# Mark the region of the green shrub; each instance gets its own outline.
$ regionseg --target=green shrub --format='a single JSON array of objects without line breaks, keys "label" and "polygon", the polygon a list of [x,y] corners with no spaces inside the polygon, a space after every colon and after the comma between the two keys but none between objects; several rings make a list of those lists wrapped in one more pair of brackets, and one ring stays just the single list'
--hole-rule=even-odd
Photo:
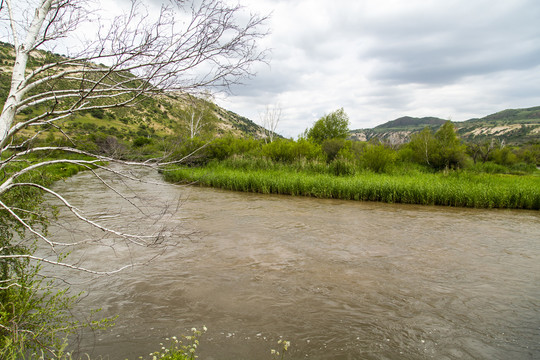
[{"label": "green shrub", "polygon": [[136,147],[141,147],[145,145],[150,144],[152,143],[152,139],[147,137],[141,136],[140,136],[133,140],[133,146]]},{"label": "green shrub", "polygon": [[329,165],[329,172],[336,176],[350,176],[356,174],[356,164],[352,161],[348,159],[341,156],[337,156]]},{"label": "green shrub", "polygon": [[345,145],[345,140],[343,139],[337,139],[333,138],[335,139],[328,139],[323,141],[321,146],[323,151],[326,155],[327,162],[329,163],[333,161],[337,156],[340,151]]},{"label": "green shrub", "polygon": [[514,164],[517,163],[518,159],[517,157],[509,147],[505,147],[501,149],[497,149],[492,152],[489,159],[500,165],[509,166]]},{"label": "green shrub", "polygon": [[388,171],[395,161],[397,156],[395,151],[380,144],[378,145],[369,145],[364,151],[361,158],[361,162],[363,167],[377,173],[380,173]]},{"label": "green shrub", "polygon": [[262,155],[267,157],[276,162],[281,162],[290,164],[301,159],[312,160],[322,157],[323,155],[320,145],[315,144],[304,139],[301,139],[295,142],[287,139],[277,139],[277,140],[267,144],[262,147]]},{"label": "green shrub", "polygon": [[234,155],[248,154],[253,153],[260,149],[260,142],[251,138],[239,138],[231,136],[227,136],[215,139],[206,147],[205,152],[209,160],[215,159],[219,160],[223,160]]},{"label": "green shrub", "polygon": [[320,159],[307,160],[304,158],[296,161],[292,164],[292,168],[296,171],[302,171],[308,173],[316,174],[320,174],[327,173],[329,168],[328,164],[324,161]]},{"label": "green shrub", "polygon": [[476,173],[499,174],[505,174],[509,173],[509,168],[503,165],[498,164],[494,162],[488,161],[489,162],[481,163],[477,163],[469,167],[468,170]]},{"label": "green shrub", "polygon": [[510,169],[512,174],[520,175],[531,174],[537,171],[536,165],[529,163],[520,162],[512,165],[511,164]]},{"label": "green shrub", "polygon": [[103,119],[105,116],[105,112],[103,109],[95,108],[90,110],[89,109],[89,113],[94,117],[98,119]]}]

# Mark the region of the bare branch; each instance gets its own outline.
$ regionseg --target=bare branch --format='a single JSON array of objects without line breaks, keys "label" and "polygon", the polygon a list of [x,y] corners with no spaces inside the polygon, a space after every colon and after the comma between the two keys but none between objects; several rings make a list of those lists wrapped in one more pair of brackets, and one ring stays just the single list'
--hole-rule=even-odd
[{"label": "bare branch", "polygon": [[[0,183],[0,209],[29,233],[39,239],[54,251],[58,246],[72,246],[83,242],[66,243],[53,241],[32,227],[31,219],[42,216],[19,205],[13,207],[3,196],[16,189],[33,188],[54,198],[81,222],[130,244],[149,246],[159,244],[161,233],[138,235],[115,230],[90,218],[70,203],[63,195],[44,186],[25,179],[25,175],[54,164],[75,164],[90,170],[98,180],[120,198],[142,211],[133,201],[109,183],[95,168],[104,169],[125,179],[144,181],[134,176],[104,166],[102,162],[118,163],[130,166],[142,166],[155,169],[184,161],[208,145],[203,146],[178,160],[168,161],[166,157],[150,159],[143,162],[125,161],[106,156],[100,156],[70,147],[56,146],[31,147],[41,131],[19,145],[13,145],[22,131],[36,125],[52,125],[70,139],[57,124],[75,114],[86,111],[131,106],[146,97],[169,92],[177,92],[183,95],[198,94],[211,89],[224,90],[253,76],[252,65],[265,60],[266,52],[257,48],[256,42],[267,33],[263,26],[268,17],[256,15],[243,16],[240,5],[229,5],[221,0],[197,0],[189,6],[181,0],[173,0],[169,6],[163,6],[156,16],[145,10],[142,1],[133,0],[129,10],[109,22],[101,19],[94,38],[71,51],[70,57],[40,53],[46,46],[58,44],[75,29],[81,27],[91,16],[85,0],[39,0],[34,11],[24,8],[12,0],[0,0],[5,4],[14,45],[15,63],[13,67],[11,84],[0,114],[0,170],[4,175]],[[93,157],[89,159],[60,159],[35,161],[35,155],[50,152],[64,152]],[[3,254],[0,258],[27,259],[87,271],[74,265],[39,257],[22,254]],[[203,115],[193,113],[191,137],[200,131],[204,121]],[[27,109],[39,109],[39,113],[26,117]],[[91,272],[95,274],[110,274],[115,272]],[[37,58],[40,65],[34,66]]]},{"label": "bare branch", "polygon": [[59,261],[52,260],[42,257],[32,255],[24,254],[14,254],[12,255],[0,255],[0,259],[30,259],[35,261],[63,267],[68,268],[74,270],[81,271],[95,275],[112,275],[120,272],[126,269],[131,268],[135,266],[145,264],[143,263],[132,263],[110,271],[97,271],[78,266],[71,264]]},{"label": "bare branch", "polygon": [[265,141],[272,142],[276,134],[276,130],[280,120],[282,111],[281,107],[277,104],[272,107],[268,105],[266,107],[265,112],[259,115],[261,120],[261,122],[265,132]]},{"label": "bare branch", "polygon": [[49,240],[43,235],[34,229],[16,214],[10,207],[5,204],[0,200],[0,206],[3,208],[13,217],[26,228],[30,232],[46,242],[48,244],[54,249],[54,243]]}]

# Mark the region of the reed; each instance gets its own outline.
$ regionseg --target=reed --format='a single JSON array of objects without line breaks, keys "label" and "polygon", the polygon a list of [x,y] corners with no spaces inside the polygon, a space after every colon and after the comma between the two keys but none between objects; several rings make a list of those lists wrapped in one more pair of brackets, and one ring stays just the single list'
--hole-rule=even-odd
[{"label": "reed", "polygon": [[195,182],[202,185],[237,191],[339,199],[413,204],[484,208],[540,209],[540,178],[532,176],[518,176],[463,173],[456,172],[446,173],[419,173],[400,175],[379,174],[368,172],[359,173],[353,176],[336,176],[326,173],[310,173],[284,168],[263,170],[255,169],[235,169],[216,164],[205,168],[192,168],[182,167],[166,170],[164,174],[166,180],[172,182]]}]

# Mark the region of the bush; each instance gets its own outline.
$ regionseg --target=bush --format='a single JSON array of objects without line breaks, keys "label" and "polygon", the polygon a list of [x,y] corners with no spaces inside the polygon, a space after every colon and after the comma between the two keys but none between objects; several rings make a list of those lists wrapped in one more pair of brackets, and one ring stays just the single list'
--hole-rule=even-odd
[{"label": "bush", "polygon": [[318,159],[311,160],[307,160],[304,158],[294,162],[292,165],[293,169],[297,171],[301,171],[309,173],[318,174],[328,173],[328,165],[325,161]]},{"label": "bush", "polygon": [[103,119],[105,116],[105,112],[103,109],[95,108],[96,109],[91,109],[89,112],[93,117],[99,119]]},{"label": "bush", "polygon": [[450,121],[447,121],[434,135],[430,128],[426,128],[422,131],[411,136],[411,141],[406,145],[412,153],[414,160],[419,163],[427,165],[437,170],[448,169],[455,169],[463,167],[466,153],[465,146],[461,144]]},{"label": "bush", "polygon": [[140,136],[133,140],[133,146],[136,147],[141,147],[152,143],[152,139],[147,137],[141,136]]},{"label": "bush", "polygon": [[504,148],[493,151],[490,157],[491,160],[500,165],[509,166],[514,164],[518,161],[517,157],[512,151],[509,147],[504,147]]},{"label": "bush", "polygon": [[205,149],[205,153],[208,159],[224,160],[234,155],[248,154],[256,152],[260,147],[260,142],[250,138],[238,138],[231,136],[227,136],[225,137],[216,139],[209,144]]},{"label": "bush", "polygon": [[312,160],[323,157],[321,146],[302,139],[295,141],[284,139],[279,139],[263,146],[262,151],[262,155],[267,157],[275,162],[281,162],[290,164],[296,161],[300,161],[301,159]]},{"label": "bush", "polygon": [[356,166],[354,162],[348,159],[341,156],[337,156],[329,165],[329,172],[334,175],[339,176],[350,176],[356,174]]},{"label": "bush", "polygon": [[[267,158],[261,157],[253,157],[242,155],[233,155],[227,159],[218,163],[228,168],[236,169],[251,170],[272,170],[276,165],[272,160]],[[214,164],[217,165],[217,162]]]},{"label": "bush", "polygon": [[4,360],[25,358],[29,354],[43,351],[56,356],[62,354],[67,342],[66,337],[77,329],[77,324],[70,319],[69,310],[77,298],[68,296],[64,290],[56,291],[50,282],[45,284],[39,274],[39,267],[31,265],[29,261],[23,260],[15,260],[10,263],[8,273],[9,279],[3,281],[3,285],[8,285],[15,282],[19,286],[4,286],[0,291],[0,358]]},{"label": "bush", "polygon": [[534,173],[537,169],[535,164],[521,162],[511,165],[510,168],[512,174],[521,175],[530,174]]},{"label": "bush", "polygon": [[364,168],[366,168],[374,172],[379,173],[386,172],[393,165],[395,161],[397,156],[395,151],[386,147],[380,143],[379,145],[371,145],[367,147],[364,151],[362,155],[361,162]]},{"label": "bush", "polygon": [[478,173],[499,174],[504,174],[509,173],[509,171],[508,167],[489,161],[488,162],[482,163],[477,163],[471,166],[468,170],[474,172]]},{"label": "bush", "polygon": [[323,141],[321,146],[323,151],[326,155],[327,162],[329,163],[333,161],[337,156],[340,151],[345,145],[345,140],[343,139],[337,139],[333,138],[335,139],[328,139]]}]

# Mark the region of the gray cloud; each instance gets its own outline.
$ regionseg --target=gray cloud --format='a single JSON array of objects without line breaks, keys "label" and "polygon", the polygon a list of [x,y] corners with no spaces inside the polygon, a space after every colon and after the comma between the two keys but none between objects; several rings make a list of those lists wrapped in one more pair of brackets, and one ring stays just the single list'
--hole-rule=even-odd
[{"label": "gray cloud", "polygon": [[[239,0],[249,11],[273,14],[269,24],[272,32],[260,45],[272,49],[270,65],[256,66],[257,76],[232,89],[233,95],[219,98],[218,103],[257,122],[266,105],[279,103],[283,110],[278,132],[294,138],[325,113],[344,107],[352,122],[351,128],[371,127],[403,115],[451,118],[456,121],[482,116],[510,107],[540,106],[540,28],[537,23],[540,18],[540,2],[533,0],[494,1],[488,0],[407,1],[381,0],[339,0],[332,2],[325,0]],[[148,0],[151,5],[159,4],[162,0]]]}]

